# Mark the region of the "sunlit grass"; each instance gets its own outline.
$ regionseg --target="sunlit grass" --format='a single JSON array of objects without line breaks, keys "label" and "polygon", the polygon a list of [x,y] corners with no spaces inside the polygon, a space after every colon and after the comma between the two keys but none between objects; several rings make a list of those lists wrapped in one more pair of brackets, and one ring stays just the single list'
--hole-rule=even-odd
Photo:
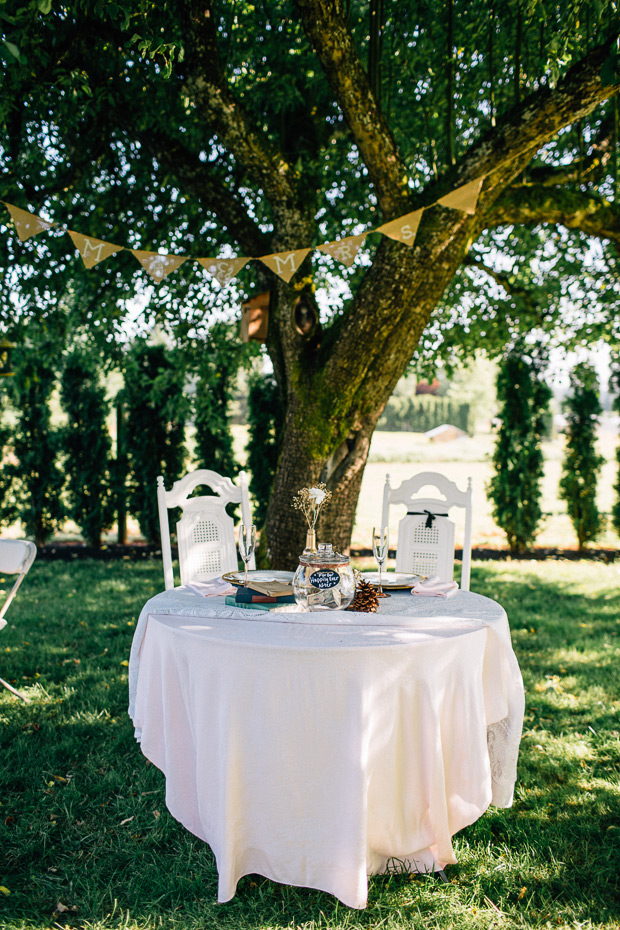
[{"label": "sunlit grass", "polygon": [[0,927],[4,930],[41,930],[54,927],[123,930],[315,930],[431,928],[616,928],[620,926],[620,572],[617,567],[590,563],[477,563],[471,587],[505,604],[527,691],[526,717],[514,806],[507,810],[493,809],[456,837],[458,864],[448,869],[448,885],[424,876],[393,875],[371,878],[368,909],[354,912],[322,892],[283,886],[254,875],[241,880],[236,898],[226,906],[216,904],[217,873],[210,848],[189,834],[166,812],[163,776],[139,753],[127,713],[127,660],[139,607],[163,585],[160,563],[36,563],[7,617],[9,625],[0,635],[0,673],[32,699],[28,705],[0,690],[0,887]]}]

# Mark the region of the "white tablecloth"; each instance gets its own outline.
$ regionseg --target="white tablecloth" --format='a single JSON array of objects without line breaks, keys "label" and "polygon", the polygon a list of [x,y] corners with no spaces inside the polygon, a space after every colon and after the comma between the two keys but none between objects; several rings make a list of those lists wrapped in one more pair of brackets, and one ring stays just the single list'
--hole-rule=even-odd
[{"label": "white tablecloth", "polygon": [[225,607],[221,598],[205,598],[177,589],[156,596],[145,605],[136,628],[130,661],[130,711],[144,755],[165,773],[167,808],[187,829],[210,844],[218,863],[218,900],[231,900],[241,876],[255,872],[277,881],[329,891],[350,907],[366,906],[367,876],[393,868],[432,870],[456,862],[451,836],[480,817],[490,804],[511,805],[524,705],[522,678],[512,649],[506,614],[496,602],[465,591],[449,599],[396,594],[381,602],[381,614],[338,612],[276,614]]}]

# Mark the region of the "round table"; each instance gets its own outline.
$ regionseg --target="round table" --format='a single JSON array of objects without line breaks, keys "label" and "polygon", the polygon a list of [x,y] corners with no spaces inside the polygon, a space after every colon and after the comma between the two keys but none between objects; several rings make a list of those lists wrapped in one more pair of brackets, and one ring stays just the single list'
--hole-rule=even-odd
[{"label": "round table", "polygon": [[456,861],[451,837],[480,817],[490,804],[511,805],[523,711],[523,687],[504,610],[496,602],[466,591],[448,599],[396,594],[381,602],[378,615],[348,612],[270,613],[226,607],[223,600],[176,589],[151,598],[140,615],[130,658],[130,711],[144,755],[166,774],[166,803],[172,815],[214,850],[219,875],[218,901],[232,899],[240,876],[256,872],[276,881],[328,891],[353,908],[366,906],[368,875],[391,869],[436,870]]}]

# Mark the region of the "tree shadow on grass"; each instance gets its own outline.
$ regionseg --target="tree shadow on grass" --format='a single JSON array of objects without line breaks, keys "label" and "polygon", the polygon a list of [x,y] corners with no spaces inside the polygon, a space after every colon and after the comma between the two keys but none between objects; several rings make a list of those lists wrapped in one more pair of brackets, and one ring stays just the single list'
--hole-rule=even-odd
[{"label": "tree shadow on grass", "polygon": [[[526,718],[514,807],[506,810],[493,809],[455,838],[458,864],[447,869],[449,885],[428,877],[394,873],[370,878],[368,909],[353,912],[328,895],[314,890],[284,886],[255,875],[242,878],[234,901],[217,906],[217,872],[212,850],[181,827],[166,811],[164,777],[140,755],[127,714],[126,660],[137,612],[159,583],[159,573],[146,563],[112,573],[107,562],[92,571],[71,566],[68,574],[41,576],[33,589],[47,614],[37,620],[25,610],[20,619],[33,645],[22,648],[22,633],[13,637],[7,659],[16,675],[44,678],[44,688],[32,685],[33,703],[26,706],[0,695],[2,769],[0,773],[2,870],[0,881],[12,894],[0,897],[0,922],[3,927],[48,927],[53,918],[76,928],[93,923],[102,928],[135,927],[163,926],[182,930],[264,928],[415,927],[488,927],[501,911],[504,926],[574,925],[578,921],[614,926],[619,913],[620,831],[618,728],[618,643],[620,592],[598,598],[520,570],[518,583],[499,572],[476,566],[473,589],[494,597],[506,607],[527,690]],[[59,586],[71,586],[77,606],[52,610],[48,603]],[[70,909],[61,916],[55,910],[59,901]]]},{"label": "tree shadow on grass", "polygon": [[[487,877],[488,894],[517,905],[524,898],[539,916],[549,909],[550,900],[557,899],[562,910],[581,920],[617,920],[620,915],[620,754],[618,750],[620,697],[620,590],[580,593],[571,580],[553,583],[536,572],[519,572],[519,582],[498,580],[497,573],[477,566],[475,590],[493,597],[505,606],[510,622],[514,647],[523,674],[526,693],[526,710],[514,806],[506,811],[493,810],[461,834],[463,844],[488,843],[501,850],[499,859],[507,860],[525,850],[528,855],[519,868],[513,860],[510,878],[500,863]],[[462,864],[456,872],[467,871]]]}]

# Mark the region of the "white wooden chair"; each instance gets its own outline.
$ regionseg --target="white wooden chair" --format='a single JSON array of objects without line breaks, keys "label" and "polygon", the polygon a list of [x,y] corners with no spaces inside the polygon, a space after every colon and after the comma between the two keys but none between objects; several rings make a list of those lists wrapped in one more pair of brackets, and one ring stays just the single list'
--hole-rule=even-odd
[{"label": "white wooden chair", "polygon": [[[18,575],[0,610],[0,629],[4,628],[7,622],[4,617],[24,578],[35,560],[37,549],[33,542],[22,540],[2,539],[0,543],[0,575]],[[0,684],[14,694],[26,702],[30,700],[0,677]]]},{"label": "white wooden chair", "polygon": [[[431,472],[422,472],[401,483],[399,487],[391,489],[390,476],[386,475],[383,499],[382,526],[389,526],[389,509],[391,504],[404,504],[408,513],[399,521],[396,561],[396,571],[421,575],[426,577],[437,576],[443,581],[451,581],[453,577],[455,524],[449,518],[449,511],[454,507],[465,508],[465,521],[462,566],[460,587],[464,590],[470,590],[472,501],[472,483],[469,477],[466,491],[461,491],[456,484],[439,473]],[[441,497],[421,497],[415,495],[428,485],[439,490]]]},{"label": "white wooden chair", "polygon": [[[189,473],[174,483],[170,491],[165,490],[163,476],[157,478],[157,488],[165,588],[170,589],[174,587],[168,509],[178,507],[184,512],[176,525],[181,581],[182,585],[218,577],[224,572],[237,571],[238,565],[233,520],[224,509],[228,503],[240,503],[243,523],[251,526],[251,516],[246,476],[242,471],[239,477],[239,484],[235,485],[232,480],[208,469],[199,469]],[[189,497],[199,485],[209,486],[214,493],[205,496]],[[255,568],[255,560],[253,555],[248,568]]]}]

